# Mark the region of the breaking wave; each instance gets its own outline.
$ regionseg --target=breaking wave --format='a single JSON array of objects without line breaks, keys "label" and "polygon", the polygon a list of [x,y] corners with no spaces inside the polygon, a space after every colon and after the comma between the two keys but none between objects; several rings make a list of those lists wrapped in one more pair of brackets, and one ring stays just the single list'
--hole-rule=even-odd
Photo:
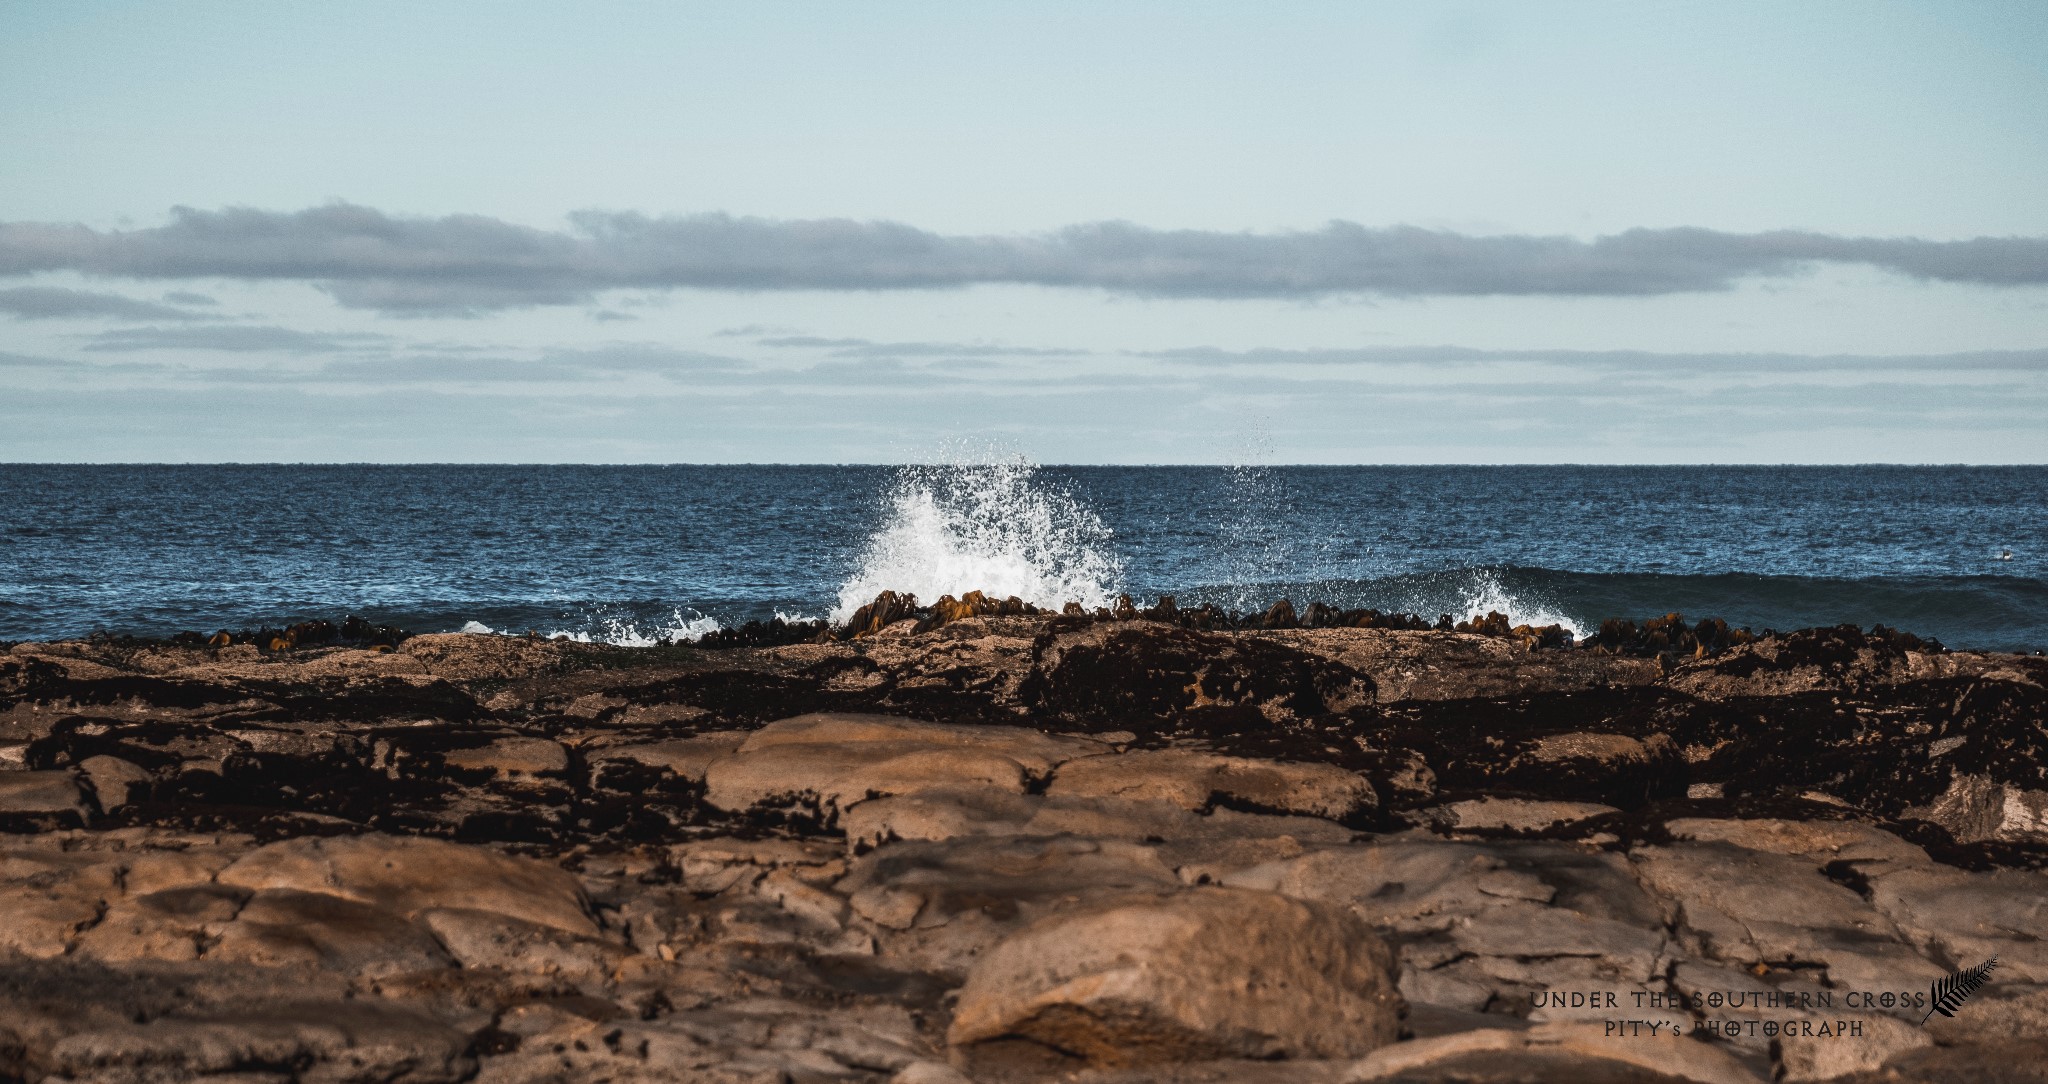
[{"label": "breaking wave", "polygon": [[[600,643],[629,647],[643,647],[697,640],[722,628],[720,622],[693,609],[675,608],[667,618],[642,620],[630,616],[594,615],[583,626],[548,630],[541,634],[550,639],[561,637],[579,643]],[[457,631],[475,634],[515,634],[512,629],[496,629],[479,621],[469,620]]]},{"label": "breaking wave", "polygon": [[1070,493],[1040,477],[1037,466],[1019,458],[1001,462],[902,467],[887,494],[882,524],[867,541],[850,576],[840,585],[830,619],[842,623],[883,590],[914,594],[922,603],[979,589],[994,599],[1014,596],[1040,607],[1058,608],[1070,601],[1092,608],[1111,604],[1122,570],[1108,526]]}]

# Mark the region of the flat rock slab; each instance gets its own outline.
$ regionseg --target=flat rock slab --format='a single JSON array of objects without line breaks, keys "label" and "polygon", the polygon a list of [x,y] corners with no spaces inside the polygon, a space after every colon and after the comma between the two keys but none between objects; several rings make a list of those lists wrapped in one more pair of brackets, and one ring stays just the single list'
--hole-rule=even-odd
[{"label": "flat rock slab", "polygon": [[1614,1084],[1662,1084],[1671,1080],[1699,1084],[1763,1084],[1763,1079],[1747,1069],[1740,1061],[1708,1043],[1667,1036],[1653,1040],[1608,1035],[1602,1024],[1552,1023],[1529,1029],[1480,1029],[1388,1046],[1360,1060],[1344,1078],[1345,1084],[1404,1084],[1426,1081],[1532,1082],[1536,1084],[1569,1084],[1603,1082]]},{"label": "flat rock slab", "polygon": [[587,912],[583,888],[574,876],[557,867],[480,848],[427,839],[373,836],[292,839],[258,848],[220,872],[218,882],[251,890],[281,889],[338,896],[409,916],[430,908],[469,908],[485,910],[577,934],[595,935],[598,930]]},{"label": "flat rock slab", "polygon": [[83,794],[73,773],[69,771],[0,771],[0,813],[31,814],[71,814],[82,819],[88,813]]},{"label": "flat rock slab", "polygon": [[476,1063],[468,1054],[469,1036],[425,1015],[396,1006],[353,1000],[349,1001],[248,1005],[225,1014],[175,1014],[140,1023],[114,1025],[71,1035],[56,1043],[49,1054],[55,1073],[69,1079],[140,1084],[241,1073],[267,1066],[309,1066],[298,1079],[335,1082],[375,1080],[409,1084],[438,1084],[463,1080],[475,1072]]},{"label": "flat rock slab", "polygon": [[944,725],[882,715],[812,714],[773,722],[750,735],[732,755],[713,761],[706,772],[706,801],[721,809],[740,811],[764,805],[813,803],[822,809],[842,809],[866,798],[917,793],[926,790],[969,787],[1023,794],[1030,778],[1044,775],[1066,760],[1103,751],[1102,742],[1060,737],[1021,727]]},{"label": "flat rock slab", "polygon": [[854,849],[894,840],[939,840],[970,836],[1078,836],[1096,839],[1181,841],[1291,838],[1298,842],[1341,843],[1350,841],[1354,833],[1330,821],[1309,817],[1240,813],[1224,808],[1203,815],[1163,798],[1132,799],[1016,794],[1005,791],[945,789],[858,802],[843,815],[839,824]]},{"label": "flat rock slab", "polygon": [[1378,804],[1374,790],[1367,780],[1333,765],[1286,762],[1217,755],[1190,750],[1162,749],[1096,756],[1069,762],[1059,767],[1046,793],[1053,796],[1119,798],[1129,800],[1163,800],[1190,810],[1205,810],[1223,801],[1263,810],[1341,820]]},{"label": "flat rock slab", "polygon": [[1270,893],[1224,888],[1201,888],[1170,895],[1139,895],[1063,910],[1011,936],[976,964],[962,989],[947,1039],[957,1047],[1017,1036],[1096,1064],[1109,1066],[1222,1058],[1325,1058],[1362,1054],[1394,1040],[1402,1011],[1391,953],[1373,932],[1348,911]]}]

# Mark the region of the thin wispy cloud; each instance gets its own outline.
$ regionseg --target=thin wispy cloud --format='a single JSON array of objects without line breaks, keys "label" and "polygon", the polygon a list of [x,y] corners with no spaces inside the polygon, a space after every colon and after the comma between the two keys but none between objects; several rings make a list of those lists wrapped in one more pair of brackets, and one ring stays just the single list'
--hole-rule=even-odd
[{"label": "thin wispy cloud", "polygon": [[888,221],[783,220],[710,214],[658,218],[632,213],[578,212],[566,230],[541,230],[475,214],[417,219],[341,203],[293,212],[175,209],[164,227],[101,231],[80,224],[0,222],[0,276],[63,271],[151,280],[201,278],[314,282],[343,305],[398,314],[460,314],[526,306],[585,303],[612,289],[892,290],[1016,284],[1183,298],[1310,298],[1333,295],[1452,296],[1526,295],[1636,297],[1728,289],[1745,280],[1794,276],[1819,263],[1867,265],[1917,279],[1989,286],[2048,285],[2048,237],[1982,237],[1961,241],[1840,236],[1800,231],[1736,233],[1699,228],[1633,229],[1588,241],[1566,236],[1472,235],[1407,226],[1373,227],[1338,221],[1314,230],[1268,233],[1154,229],[1125,222],[1090,223],[1034,235],[947,235]]},{"label": "thin wispy cloud", "polygon": [[389,336],[363,332],[309,332],[275,326],[224,325],[189,327],[145,327],[108,330],[91,336],[82,349],[95,352],[131,352],[169,350],[192,350],[230,352],[259,352],[300,354],[327,353],[377,348],[392,341]]},{"label": "thin wispy cloud", "polygon": [[757,345],[779,348],[806,348],[824,350],[838,357],[900,358],[923,357],[963,358],[1032,357],[1064,357],[1086,352],[1067,349],[1024,347],[973,343],[917,342],[881,342],[858,338],[831,338],[812,336],[778,336],[755,339]]},{"label": "thin wispy cloud", "polygon": [[1481,349],[1451,346],[1369,346],[1350,348],[1304,349],[1263,348],[1232,350],[1204,346],[1145,352],[1135,355],[1201,367],[1303,365],[1417,365],[1450,366],[1489,363],[1547,363],[1579,369],[1638,370],[1660,375],[1712,372],[1808,372],[1832,370],[1863,371],[2014,371],[2048,373],[2048,349],[1896,355],[1699,352],[1604,351],[1531,349]]},{"label": "thin wispy cloud", "polygon": [[[201,316],[174,307],[115,294],[49,286],[22,286],[0,290],[0,313],[24,320],[60,319],[167,320],[193,320]],[[165,294],[167,300],[200,295]]]}]

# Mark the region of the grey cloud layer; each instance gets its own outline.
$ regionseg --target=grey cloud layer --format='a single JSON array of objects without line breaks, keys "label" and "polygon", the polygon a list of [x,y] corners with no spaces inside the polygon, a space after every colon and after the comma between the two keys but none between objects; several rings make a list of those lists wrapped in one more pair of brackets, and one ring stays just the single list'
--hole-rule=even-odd
[{"label": "grey cloud layer", "polygon": [[1724,289],[1748,277],[1793,275],[1814,262],[1867,264],[1921,279],[2005,286],[2048,284],[2048,238],[2012,237],[1957,241],[1841,237],[1794,231],[1736,234],[1697,228],[1637,229],[1588,241],[1568,237],[1474,236],[1403,226],[1376,228],[1336,221],[1318,230],[1264,234],[1151,229],[1127,223],[1095,223],[1029,236],[947,236],[896,223],[843,220],[784,221],[713,214],[660,218],[628,213],[579,212],[566,231],[539,230],[477,215],[407,219],[344,203],[293,212],[176,209],[168,226],[105,232],[74,224],[0,223],[0,276],[64,270],[143,279],[214,277],[317,282],[344,305],[396,313],[455,312],[586,302],[605,289],[890,290],[996,283],[1099,289],[1140,295],[1217,298],[1296,298],[1334,294],[1639,296]]},{"label": "grey cloud layer", "polygon": [[1541,363],[1596,370],[1637,370],[1669,374],[1693,372],[1788,372],[1833,370],[1870,371],[1899,370],[1934,371],[2009,370],[2048,373],[2048,349],[1980,351],[1927,355],[1815,355],[1776,353],[1673,353],[1625,350],[1605,351],[1565,350],[1495,350],[1448,346],[1372,346],[1340,349],[1277,349],[1226,350],[1213,347],[1195,347],[1149,352],[1140,356],[1203,367],[1293,365],[1468,365],[1482,363]]},{"label": "grey cloud layer", "polygon": [[[191,320],[195,315],[173,307],[114,294],[46,286],[25,286],[0,290],[0,312],[21,319]],[[166,296],[174,300],[181,296],[199,296],[174,294]]]}]

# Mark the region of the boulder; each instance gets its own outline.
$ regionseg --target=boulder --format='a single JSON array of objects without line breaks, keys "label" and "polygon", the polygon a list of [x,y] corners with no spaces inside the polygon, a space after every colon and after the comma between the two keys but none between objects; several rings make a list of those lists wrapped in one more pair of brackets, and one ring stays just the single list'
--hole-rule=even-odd
[{"label": "boulder", "polygon": [[79,765],[87,784],[93,791],[102,810],[111,812],[127,804],[137,791],[147,786],[151,778],[148,772],[128,760],[106,755],[98,755],[84,759]]},{"label": "boulder", "polygon": [[1364,1054],[1395,1039],[1404,1007],[1396,988],[1392,954],[1373,932],[1344,910],[1269,893],[1225,888],[1199,888],[1167,895],[1141,894],[1064,909],[1009,937],[975,965],[962,989],[947,1040],[958,1048],[1004,1038],[1023,1038],[1102,1067],[1219,1058],[1327,1058]]}]

